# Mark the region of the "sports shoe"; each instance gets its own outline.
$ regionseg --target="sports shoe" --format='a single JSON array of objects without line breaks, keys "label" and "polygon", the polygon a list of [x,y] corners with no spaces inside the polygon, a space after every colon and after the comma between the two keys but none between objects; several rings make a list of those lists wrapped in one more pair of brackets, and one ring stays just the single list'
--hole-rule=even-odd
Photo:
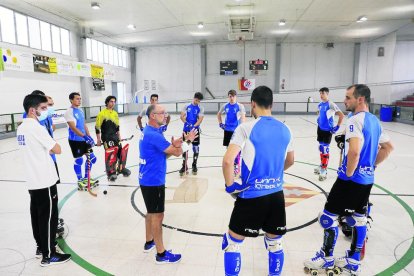
[{"label": "sports shoe", "polygon": [[144,249],[143,252],[145,253],[149,253],[151,251],[155,248],[155,243],[154,241],[150,241],[152,242],[148,244],[149,243],[145,243],[144,245]]},{"label": "sports shoe", "polygon": [[39,259],[42,258],[42,250],[41,252],[40,247],[37,247],[36,250],[35,257]]},{"label": "sports shoe", "polygon": [[159,264],[163,264],[176,263],[180,261],[181,259],[181,254],[173,254],[171,250],[167,250],[166,252],[165,250],[165,255],[162,257],[158,256],[158,254],[156,254],[156,263]]},{"label": "sports shoe", "polygon": [[333,256],[325,256],[324,250],[320,249],[322,250],[316,252],[315,256],[309,259],[304,261],[304,266],[309,269],[315,269],[313,270],[322,269],[332,269],[334,266],[334,260]]},{"label": "sports shoe", "polygon": [[61,254],[56,252],[49,258],[43,257],[43,258],[40,264],[43,267],[64,263],[70,260],[71,259],[71,255],[69,254]]},{"label": "sports shoe", "polygon": [[111,174],[108,178],[109,181],[113,182],[117,179],[117,175],[114,173],[115,174]]},{"label": "sports shoe", "polygon": [[323,181],[327,179],[327,170],[325,169],[321,169],[320,172],[319,177],[319,181]]},{"label": "sports shoe", "polygon": [[123,170],[118,170],[118,174],[122,174],[124,177],[128,177],[131,173],[131,171],[129,169],[125,168],[121,169]]},{"label": "sports shoe", "polygon": [[351,251],[347,250],[345,256],[341,257],[335,259],[334,264],[335,262],[335,267],[341,268],[341,270],[344,270],[348,272],[352,275],[359,275],[361,272],[361,266],[360,261],[357,260],[350,256],[350,252]]}]

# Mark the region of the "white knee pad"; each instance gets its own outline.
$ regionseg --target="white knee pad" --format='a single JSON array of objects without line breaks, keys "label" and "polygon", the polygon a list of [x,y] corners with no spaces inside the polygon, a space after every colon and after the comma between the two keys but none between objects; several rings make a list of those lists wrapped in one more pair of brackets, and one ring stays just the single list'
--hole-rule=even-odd
[{"label": "white knee pad", "polygon": [[319,214],[318,220],[321,226],[325,229],[338,226],[338,220],[337,222],[338,216],[338,215],[331,213],[325,210]]},{"label": "white knee pad", "polygon": [[280,236],[280,235],[274,238],[271,238],[265,235],[264,236],[265,246],[268,251],[271,252],[277,252],[283,249],[282,244],[282,236]]},{"label": "white knee pad", "polygon": [[226,252],[240,252],[240,245],[242,244],[243,240],[238,240],[232,237],[227,233],[226,232],[223,236],[222,246],[222,250],[223,250]]},{"label": "white knee pad", "polygon": [[347,216],[346,219],[347,222],[349,226],[353,227],[356,226],[365,226],[367,223],[367,217],[363,214],[355,213],[351,216]]}]

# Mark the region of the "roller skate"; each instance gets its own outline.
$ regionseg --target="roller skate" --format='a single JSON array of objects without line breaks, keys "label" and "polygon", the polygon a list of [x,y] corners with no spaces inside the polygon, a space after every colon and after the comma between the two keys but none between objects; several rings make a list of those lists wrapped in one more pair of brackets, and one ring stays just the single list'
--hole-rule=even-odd
[{"label": "roller skate", "polygon": [[324,169],[321,168],[319,175],[319,181],[323,181],[327,179],[327,171],[328,170]]},{"label": "roller skate", "polygon": [[314,168],[314,173],[315,175],[319,175],[320,174],[321,166],[320,165]]},{"label": "roller skate", "polygon": [[327,276],[333,276],[335,275],[334,268],[334,260],[333,256],[325,256],[325,254],[323,250],[317,251],[315,257],[312,258],[304,261],[304,269],[305,273],[307,273],[313,276],[319,275],[320,272],[325,271]]},{"label": "roller skate", "polygon": [[341,273],[345,272],[352,276],[356,276],[360,275],[361,271],[361,266],[360,261],[359,261],[355,259],[350,256],[350,252],[348,249],[345,256],[343,257],[336,258],[334,262],[335,267],[334,269],[337,274],[341,274]]},{"label": "roller skate", "polygon": [[78,191],[86,191],[87,189],[87,181],[86,183],[84,178],[81,179],[79,179],[77,183],[78,185]]},{"label": "roller skate", "polygon": [[197,175],[198,170],[197,165],[198,164],[194,163],[192,165],[192,173],[193,175]]},{"label": "roller skate", "polygon": [[121,169],[123,170],[118,170],[118,174],[122,174],[124,177],[128,177],[131,173],[131,171],[129,169],[125,168]]},{"label": "roller skate", "polygon": [[179,173],[181,177],[188,174],[188,169],[186,165],[184,163],[179,171]]},{"label": "roller skate", "polygon": [[114,173],[110,175],[109,174],[108,179],[109,181],[114,182],[117,178],[117,174]]}]

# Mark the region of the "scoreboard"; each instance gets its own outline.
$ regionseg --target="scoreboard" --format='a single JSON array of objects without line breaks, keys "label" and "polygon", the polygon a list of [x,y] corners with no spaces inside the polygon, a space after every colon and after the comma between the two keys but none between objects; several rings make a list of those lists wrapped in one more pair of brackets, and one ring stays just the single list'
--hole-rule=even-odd
[{"label": "scoreboard", "polygon": [[220,75],[236,75],[238,74],[237,61],[220,61]]},{"label": "scoreboard", "polygon": [[258,60],[253,60],[249,61],[249,70],[268,70],[268,60],[264,60],[256,59]]}]

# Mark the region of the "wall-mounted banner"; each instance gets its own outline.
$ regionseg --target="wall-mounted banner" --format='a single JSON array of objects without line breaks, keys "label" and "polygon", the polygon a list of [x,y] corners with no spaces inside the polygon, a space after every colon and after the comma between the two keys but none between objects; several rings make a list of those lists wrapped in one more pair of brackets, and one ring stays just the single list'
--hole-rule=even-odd
[{"label": "wall-mounted banner", "polygon": [[[33,54],[33,67],[35,72],[48,73],[52,73],[50,72],[49,63],[49,57],[47,56]],[[56,64],[56,60],[54,58],[54,62],[53,60],[54,64]]]},{"label": "wall-mounted banner", "polygon": [[0,72],[4,71],[4,63],[3,59],[2,48],[0,48]]},{"label": "wall-mounted banner", "polygon": [[104,70],[102,66],[94,65],[95,64],[90,64],[91,69],[91,73],[93,88],[94,90],[99,91],[105,90],[104,75]]},{"label": "wall-mounted banner", "polygon": [[64,119],[64,115],[66,111],[67,110],[56,110],[54,114],[52,116],[52,120],[54,125],[61,124],[65,124],[66,122],[65,117]]},{"label": "wall-mounted banner", "polygon": [[76,76],[78,76],[75,71],[76,63],[72,61],[64,60],[60,59],[57,59],[57,70],[59,75]]},{"label": "wall-mounted banner", "polygon": [[78,62],[76,62],[75,70],[75,74],[76,76],[87,77],[91,77],[91,69],[90,64]]},{"label": "wall-mounted banner", "polygon": [[33,72],[33,68],[32,55],[31,53],[26,53],[3,48],[1,57],[4,65],[4,70],[6,71],[13,70],[11,71],[16,71]]},{"label": "wall-mounted banner", "polygon": [[238,80],[238,84],[239,90],[244,91],[250,90],[254,90],[255,88],[255,79],[247,79],[243,78]]}]

